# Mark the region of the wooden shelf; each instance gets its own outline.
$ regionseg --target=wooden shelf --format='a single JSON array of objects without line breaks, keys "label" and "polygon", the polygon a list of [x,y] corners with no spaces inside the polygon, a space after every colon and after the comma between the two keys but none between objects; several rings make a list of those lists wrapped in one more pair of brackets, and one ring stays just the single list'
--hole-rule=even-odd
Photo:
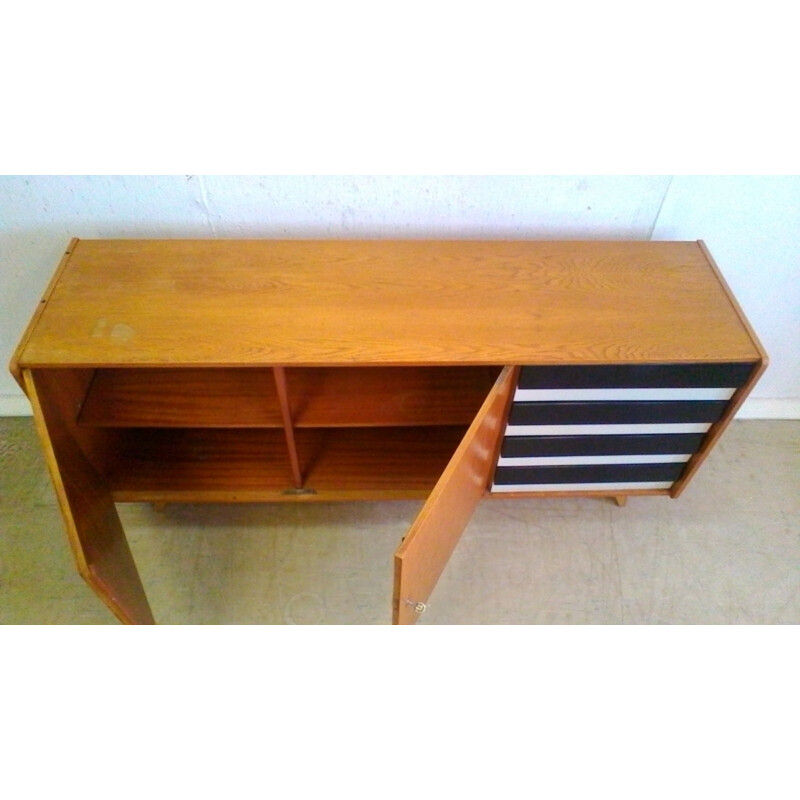
[{"label": "wooden shelf", "polygon": [[260,368],[182,369],[110,369],[97,369],[78,418],[79,425],[103,427],[220,427],[225,428],[248,427],[282,427],[282,421],[272,370]]},{"label": "wooden shelf", "polygon": [[287,368],[286,374],[293,423],[297,427],[400,426],[468,425],[473,419],[499,374],[499,367],[468,367],[334,368]]},{"label": "wooden shelf", "polygon": [[293,483],[283,431],[264,429],[236,430],[214,429],[133,429],[118,432],[114,461],[109,466],[107,476],[116,501],[135,500],[182,499],[191,500],[210,499],[231,500],[240,494],[244,497],[255,491],[276,494],[292,488]]},{"label": "wooden shelf", "polygon": [[431,491],[457,448],[466,430],[466,425],[413,428],[302,429],[297,432],[297,445],[304,476],[304,485],[309,489],[328,492],[335,490],[382,492],[411,492],[414,497]]},{"label": "wooden shelf", "polygon": [[[398,426],[466,425],[473,419],[500,371],[496,367],[288,368],[285,373],[293,425],[297,427]],[[272,369],[257,368],[181,369],[144,368],[128,370],[110,368],[96,370],[78,418],[79,425],[96,427],[261,428],[281,427],[283,423]]]},{"label": "wooden shelf", "polygon": [[466,426],[439,426],[428,428],[354,428],[304,429],[297,432],[297,443],[304,483],[301,493],[295,489],[283,431],[264,429],[133,429],[116,431],[115,458],[108,466],[107,475],[115,501],[224,502],[266,500],[292,500],[304,495],[311,499],[400,498],[424,498],[437,482],[464,434]]}]

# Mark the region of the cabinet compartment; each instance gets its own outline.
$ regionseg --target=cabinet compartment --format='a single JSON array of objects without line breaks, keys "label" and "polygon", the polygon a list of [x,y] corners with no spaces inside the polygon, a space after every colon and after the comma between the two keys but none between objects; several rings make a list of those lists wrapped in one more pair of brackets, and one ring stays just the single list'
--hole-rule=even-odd
[{"label": "cabinet compartment", "polygon": [[413,428],[349,428],[301,429],[297,431],[297,445],[306,489],[322,494],[358,492],[383,496],[406,497],[424,497],[431,491],[453,455],[467,430],[467,426],[437,426]]},{"label": "cabinet compartment", "polygon": [[[287,397],[294,427],[469,425],[500,372],[500,367],[381,367],[367,368],[333,367],[285,369]],[[183,368],[96,369],[77,422],[84,427],[282,427],[283,421],[273,368],[226,368],[207,369]]]},{"label": "cabinet compartment", "polygon": [[297,497],[423,497],[433,488],[498,376],[500,367],[296,368],[186,368],[96,369],[89,376],[77,413],[78,428],[104,445],[97,451],[116,501],[222,501],[291,499]]},{"label": "cabinet compartment", "polygon": [[116,431],[112,455],[106,467],[107,478],[116,501],[222,502],[291,500],[295,499],[408,498],[425,497],[436,483],[467,429],[458,425],[427,428],[304,429],[297,432],[297,444],[303,478],[301,491],[295,486],[282,431],[265,429],[131,429]]},{"label": "cabinet compartment", "polygon": [[77,422],[83,426],[108,427],[232,427],[282,427],[282,419],[272,370],[260,368],[179,369],[171,368],[151,368],[121,369],[96,369]]},{"label": "cabinet compartment", "polygon": [[366,368],[330,367],[326,368],[295,368],[286,370],[287,389],[293,423],[297,427],[401,426],[469,425],[492,387],[500,371],[500,367],[378,367]]},{"label": "cabinet compartment", "polygon": [[283,431],[275,429],[143,429],[117,430],[114,434],[114,444],[107,468],[107,476],[115,501],[235,501],[241,499],[270,499],[290,489],[293,483]]}]

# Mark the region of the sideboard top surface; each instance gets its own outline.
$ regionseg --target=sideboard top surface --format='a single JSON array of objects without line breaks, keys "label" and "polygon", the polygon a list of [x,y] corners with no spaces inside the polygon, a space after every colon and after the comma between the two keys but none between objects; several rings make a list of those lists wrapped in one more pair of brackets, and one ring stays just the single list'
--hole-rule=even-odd
[{"label": "sideboard top surface", "polygon": [[15,356],[16,367],[176,365],[332,365],[517,364],[758,360],[763,354],[700,242],[585,241],[281,240],[73,240]]}]

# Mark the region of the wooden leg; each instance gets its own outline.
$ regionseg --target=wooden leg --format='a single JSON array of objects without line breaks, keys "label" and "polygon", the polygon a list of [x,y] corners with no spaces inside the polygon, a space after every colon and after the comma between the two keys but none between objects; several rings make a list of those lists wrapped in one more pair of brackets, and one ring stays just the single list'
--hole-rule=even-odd
[{"label": "wooden leg", "polygon": [[155,511],[159,513],[163,513],[167,506],[167,502],[163,501],[152,502],[152,506]]},{"label": "wooden leg", "polygon": [[627,502],[627,496],[619,495],[614,497],[617,507],[624,507]]}]

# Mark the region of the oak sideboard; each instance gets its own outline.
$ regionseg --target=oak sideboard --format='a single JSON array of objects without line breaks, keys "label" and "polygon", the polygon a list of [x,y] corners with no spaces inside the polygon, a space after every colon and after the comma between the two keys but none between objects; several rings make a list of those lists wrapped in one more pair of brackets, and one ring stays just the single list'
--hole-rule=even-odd
[{"label": "oak sideboard", "polygon": [[306,502],[426,498],[395,554],[392,620],[402,624],[417,620],[475,507],[483,499],[578,495],[614,498],[621,506],[630,495],[679,497],[768,364],[767,356],[702,242],[591,241],[72,240],[9,367],[30,401],[78,570],[120,621],[151,624],[154,620],[115,506],[125,502]]}]

